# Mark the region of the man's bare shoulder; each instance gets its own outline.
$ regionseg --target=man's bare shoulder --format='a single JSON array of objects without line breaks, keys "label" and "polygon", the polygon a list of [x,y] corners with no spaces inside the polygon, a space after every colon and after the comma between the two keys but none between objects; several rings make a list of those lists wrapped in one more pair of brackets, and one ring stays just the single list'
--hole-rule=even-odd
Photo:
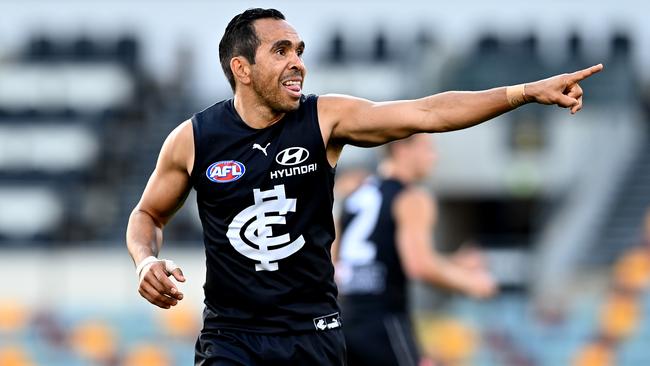
[{"label": "man's bare shoulder", "polygon": [[423,188],[418,186],[412,185],[403,190],[399,195],[397,199],[400,201],[403,201],[410,205],[433,204],[434,199],[432,194],[427,190]]},{"label": "man's bare shoulder", "polygon": [[192,121],[188,119],[179,124],[169,135],[172,136],[176,139],[178,143],[184,144],[189,143],[193,144],[193,130]]},{"label": "man's bare shoulder", "polygon": [[398,194],[393,205],[393,213],[399,223],[416,223],[420,222],[424,225],[428,225],[435,220],[436,214],[436,204],[433,196],[428,190],[415,186],[410,186]]},{"label": "man's bare shoulder", "polygon": [[317,104],[318,106],[319,115],[324,113],[329,117],[342,112],[371,102],[362,98],[361,98],[343,94],[325,94],[319,96]]},{"label": "man's bare shoulder", "polygon": [[325,137],[329,139],[331,131],[334,139],[341,138],[345,140],[350,137],[348,131],[350,127],[356,125],[358,120],[364,118],[366,109],[372,105],[371,101],[365,99],[343,94],[326,94],[318,97],[317,107],[319,120],[321,127],[326,133]]},{"label": "man's bare shoulder", "polygon": [[164,143],[161,153],[161,159],[166,159],[170,166],[185,170],[190,174],[193,166],[194,158],[194,134],[191,120],[186,120],[171,131]]}]

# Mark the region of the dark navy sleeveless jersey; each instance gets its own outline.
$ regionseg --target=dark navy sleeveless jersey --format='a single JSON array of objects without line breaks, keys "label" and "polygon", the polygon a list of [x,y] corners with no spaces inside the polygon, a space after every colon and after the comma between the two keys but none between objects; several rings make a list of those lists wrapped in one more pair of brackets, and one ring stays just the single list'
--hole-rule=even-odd
[{"label": "dark navy sleeveless jersey", "polygon": [[392,209],[395,198],[404,188],[403,184],[395,180],[383,180],[376,177],[370,177],[356,190],[345,199],[342,207],[341,222],[342,232],[339,251],[339,262],[337,266],[337,274],[341,296],[342,311],[345,317],[363,317],[386,312],[405,312],[407,308],[407,279],[402,269],[396,242],[396,229]]},{"label": "dark navy sleeveless jersey", "polygon": [[192,173],[192,183],[197,193],[198,208],[203,227],[207,269],[206,282],[204,286],[206,308],[205,329],[230,329],[263,333],[324,330],[339,327],[337,296],[330,253],[334,230],[332,214],[334,171],[329,165],[317,117],[317,95],[301,97],[299,108],[265,129],[252,129],[237,115],[232,99],[219,102],[192,117],[195,147],[195,161]]}]

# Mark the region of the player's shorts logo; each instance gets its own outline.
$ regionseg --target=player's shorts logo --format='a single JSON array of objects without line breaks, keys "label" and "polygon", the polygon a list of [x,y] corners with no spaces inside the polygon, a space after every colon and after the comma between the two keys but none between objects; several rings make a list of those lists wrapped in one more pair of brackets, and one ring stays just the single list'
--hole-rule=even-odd
[{"label": "player's shorts logo", "polygon": [[340,317],[338,312],[323,316],[313,319],[313,324],[317,330],[322,331],[329,329],[339,328],[341,326],[341,322]]},{"label": "player's shorts logo", "polygon": [[309,156],[309,151],[302,147],[289,147],[279,152],[276,156],[276,162],[282,165],[291,166],[299,164],[305,161]]},{"label": "player's shorts logo", "polygon": [[240,179],[244,174],[246,170],[244,165],[240,162],[233,160],[222,161],[216,162],[210,165],[206,171],[207,178],[214,182],[219,183],[225,183],[234,181]]},{"label": "player's shorts logo", "polygon": [[285,215],[289,212],[296,212],[296,199],[286,198],[284,185],[276,185],[273,189],[262,191],[258,189],[253,189],[254,199],[254,204],[246,208],[236,215],[228,227],[227,236],[231,245],[241,254],[260,263],[255,264],[256,271],[278,271],[278,260],[286,258],[295,253],[303,247],[305,241],[302,235],[292,241],[288,233],[275,236],[273,230],[280,225],[286,225]]}]

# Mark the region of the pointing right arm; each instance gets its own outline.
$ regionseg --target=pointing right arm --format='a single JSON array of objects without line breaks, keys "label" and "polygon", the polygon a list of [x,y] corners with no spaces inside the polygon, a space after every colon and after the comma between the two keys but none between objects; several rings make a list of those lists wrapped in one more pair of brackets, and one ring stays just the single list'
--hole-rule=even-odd
[{"label": "pointing right arm", "polygon": [[[191,188],[190,177],[194,159],[194,148],[192,124],[189,120],[181,124],[169,134],[161,149],[155,169],[150,178],[139,202],[131,213],[126,233],[127,248],[136,266],[150,255],[156,257],[162,245],[162,231],[173,215],[183,204]],[[152,304],[165,308],[175,305],[183,297],[168,276],[173,275],[177,281],[186,281],[179,268],[170,273],[165,268],[164,262],[155,262],[149,267],[145,267],[140,276],[139,293]]]}]

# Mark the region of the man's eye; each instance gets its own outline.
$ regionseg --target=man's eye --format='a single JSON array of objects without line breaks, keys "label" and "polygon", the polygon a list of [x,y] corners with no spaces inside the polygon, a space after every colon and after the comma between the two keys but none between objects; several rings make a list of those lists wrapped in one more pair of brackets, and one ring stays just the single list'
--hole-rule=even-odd
[{"label": "man's eye", "polygon": [[283,49],[278,49],[277,51],[276,49],[276,54],[283,55],[285,54],[285,50]]}]

